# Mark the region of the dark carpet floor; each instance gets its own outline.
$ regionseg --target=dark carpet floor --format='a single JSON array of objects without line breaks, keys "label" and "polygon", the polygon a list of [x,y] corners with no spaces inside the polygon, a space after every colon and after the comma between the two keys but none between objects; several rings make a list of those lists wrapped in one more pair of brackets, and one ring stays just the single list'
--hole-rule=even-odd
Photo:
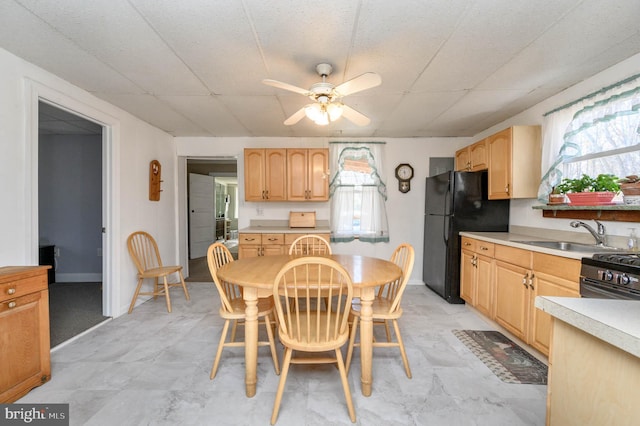
[{"label": "dark carpet floor", "polygon": [[49,287],[50,336],[52,348],[109,318],[102,315],[102,282],[92,282],[90,283],[52,283]]}]

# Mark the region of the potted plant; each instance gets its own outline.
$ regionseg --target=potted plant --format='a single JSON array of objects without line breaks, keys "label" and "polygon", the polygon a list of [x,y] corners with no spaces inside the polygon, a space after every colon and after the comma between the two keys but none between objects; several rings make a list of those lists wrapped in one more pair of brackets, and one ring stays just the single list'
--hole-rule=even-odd
[{"label": "potted plant", "polygon": [[595,179],[583,173],[582,177],[574,179],[565,178],[555,188],[557,192],[566,194],[572,205],[593,205],[610,203],[620,189],[619,180],[616,176],[609,174],[599,174]]},{"label": "potted plant", "polygon": [[623,194],[625,204],[637,205],[640,204],[640,177],[636,175],[630,175],[620,179],[618,181],[620,189]]},{"label": "potted plant", "polygon": [[563,193],[559,187],[560,186],[556,186],[552,188],[552,191],[549,195],[549,199],[548,204],[552,205],[565,204],[566,202],[566,196],[564,192]]}]

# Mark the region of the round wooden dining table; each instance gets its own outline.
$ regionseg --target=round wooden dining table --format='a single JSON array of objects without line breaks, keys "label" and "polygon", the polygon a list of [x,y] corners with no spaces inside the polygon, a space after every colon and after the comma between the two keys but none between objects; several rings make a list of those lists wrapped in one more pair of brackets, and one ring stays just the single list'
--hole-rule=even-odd
[{"label": "round wooden dining table", "polygon": [[[297,257],[293,255],[277,255],[246,258],[227,263],[218,269],[217,275],[220,279],[243,287],[243,297],[245,301],[245,381],[247,397],[252,397],[256,394],[257,374],[258,327],[257,308],[258,298],[271,296],[274,280],[281,268],[289,261]],[[360,325],[361,387],[363,396],[371,396],[373,326],[371,305],[374,298],[376,287],[398,279],[402,274],[401,268],[392,262],[382,259],[357,255],[335,254],[326,257],[332,258],[344,267],[351,277],[354,290],[354,297],[359,297],[362,303]]]}]

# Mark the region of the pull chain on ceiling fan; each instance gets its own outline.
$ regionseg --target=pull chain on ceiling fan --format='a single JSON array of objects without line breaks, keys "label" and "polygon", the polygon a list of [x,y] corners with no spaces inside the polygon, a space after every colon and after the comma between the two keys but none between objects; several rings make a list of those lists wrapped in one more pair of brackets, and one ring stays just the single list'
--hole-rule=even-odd
[{"label": "pull chain on ceiling fan", "polygon": [[381,77],[376,73],[368,72],[347,81],[337,86],[327,82],[326,78],[332,73],[332,65],[325,63],[316,65],[316,70],[322,78],[322,82],[313,84],[309,90],[278,81],[269,79],[262,80],[264,84],[301,94],[308,97],[314,102],[304,106],[284,121],[284,125],[293,125],[306,116],[318,125],[327,125],[343,116],[357,125],[364,126],[370,124],[370,119],[354,109],[341,102],[343,97],[360,91],[375,87],[381,84]]}]

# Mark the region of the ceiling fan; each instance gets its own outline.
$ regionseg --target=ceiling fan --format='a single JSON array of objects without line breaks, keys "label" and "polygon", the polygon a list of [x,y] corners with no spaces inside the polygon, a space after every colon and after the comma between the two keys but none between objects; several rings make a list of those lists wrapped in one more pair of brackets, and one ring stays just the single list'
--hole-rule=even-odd
[{"label": "ceiling fan", "polygon": [[377,73],[369,72],[360,75],[337,86],[327,82],[326,78],[332,73],[332,65],[325,63],[316,65],[316,70],[322,78],[322,82],[313,84],[308,90],[286,83],[269,79],[262,80],[264,84],[301,94],[310,98],[314,102],[304,106],[284,121],[284,125],[294,125],[305,116],[319,125],[327,125],[343,116],[355,124],[361,126],[370,124],[370,118],[341,102],[343,97],[360,91],[375,87],[381,84],[381,78]]}]

